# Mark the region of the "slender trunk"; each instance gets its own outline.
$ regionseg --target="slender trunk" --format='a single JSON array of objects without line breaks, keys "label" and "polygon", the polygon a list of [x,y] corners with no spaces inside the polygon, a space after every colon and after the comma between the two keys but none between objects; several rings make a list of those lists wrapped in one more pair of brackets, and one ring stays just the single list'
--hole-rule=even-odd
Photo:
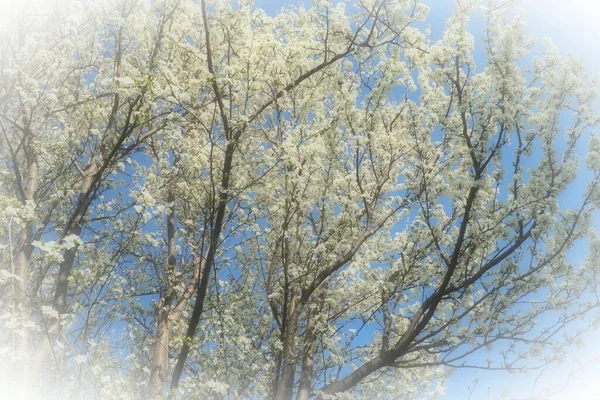
[{"label": "slender trunk", "polygon": [[308,400],[312,384],[314,361],[313,361],[316,345],[316,336],[313,322],[310,317],[307,321],[306,331],[306,335],[304,339],[304,349],[301,367],[302,367],[296,400]]},{"label": "slender trunk", "polygon": [[[83,181],[81,187],[75,214],[72,217],[73,224],[63,232],[62,239],[68,236],[73,235],[80,237],[82,230],[84,217],[87,212],[88,205],[91,198],[91,194],[93,183],[99,171],[97,164],[93,161],[83,170]],[[59,268],[59,274],[53,296],[53,308],[60,314],[64,314],[67,310],[68,279],[77,253],[77,244],[73,247],[66,250]],[[55,356],[53,345],[53,338],[58,334],[60,327],[60,318],[51,318],[45,327],[46,331],[40,343],[36,352],[34,363],[37,375],[48,359]]]},{"label": "slender trunk", "polygon": [[[18,243],[18,248],[15,257],[15,265],[17,274],[19,278],[16,283],[18,294],[15,300],[20,319],[24,323],[28,323],[31,318],[31,299],[29,291],[29,262],[33,249],[33,229],[34,223],[29,221],[20,233]],[[35,198],[39,183],[39,162],[37,149],[34,148],[32,133],[28,126],[28,122],[31,118],[29,108],[25,108],[24,113],[24,126],[26,126],[25,139],[25,151],[27,166],[27,179],[26,186],[23,191],[24,196],[23,201],[26,206],[31,207],[35,207]],[[29,333],[26,328],[21,335],[17,335],[15,342],[15,350],[25,361],[25,363],[19,363],[15,369],[19,387],[23,388],[30,386],[29,377],[30,373],[28,365],[29,352],[31,343]]]},{"label": "slender trunk", "polygon": [[298,321],[301,311],[300,297],[296,290],[292,289],[291,292],[287,315],[286,328],[284,334],[282,356],[282,365],[280,377],[274,397],[274,400],[291,400],[293,396],[294,380],[296,369],[296,338]]},{"label": "slender trunk", "polygon": [[167,228],[168,252],[167,257],[168,269],[166,281],[167,283],[166,294],[163,305],[164,309],[160,311],[160,317],[157,334],[154,345],[153,356],[150,379],[150,399],[162,399],[163,397],[168,365],[169,345],[172,327],[171,316],[171,305],[173,294],[173,288],[172,281],[176,266],[176,249],[175,226],[175,210],[174,206],[175,194],[173,186],[171,184],[167,198],[170,207],[166,218]]},{"label": "slender trunk", "polygon": [[216,76],[213,65],[209,26],[206,8],[206,1],[202,0],[201,5],[205,35],[207,66],[210,73],[214,78],[212,82],[213,90],[220,114],[227,143],[225,151],[219,193],[219,198],[214,223],[211,230],[210,242],[200,282],[197,289],[194,307],[188,326],[185,339],[179,354],[170,385],[171,390],[177,388],[190,350],[190,343],[195,335],[200,322],[208,289],[208,281],[214,264],[221,233],[225,220],[226,209],[229,199],[229,192],[234,152],[236,148],[236,143],[239,138],[240,130],[234,135],[229,123],[227,115],[217,82]]},{"label": "slender trunk", "polygon": [[150,399],[162,399],[164,394],[164,387],[166,380],[166,376],[168,364],[169,344],[172,327],[170,319],[169,312],[165,311],[162,315],[158,325],[158,330],[154,345],[152,364],[150,379]]},{"label": "slender trunk", "polygon": [[[30,317],[30,309],[31,303],[29,293],[29,260],[33,250],[32,239],[33,241],[33,222],[28,222],[21,234],[19,240],[19,249],[16,258],[16,266],[20,280],[18,284],[18,289],[20,293],[19,306],[21,316],[24,321],[28,321]],[[33,135],[30,129],[26,128],[26,142],[27,180],[26,187],[24,191],[24,202],[26,206],[35,207],[35,197],[39,183],[39,165],[38,152],[33,143]],[[24,125],[28,127],[28,122],[31,117],[29,108],[27,106],[24,111]]]},{"label": "slender trunk", "polygon": [[[92,186],[98,172],[98,166],[95,162],[91,162],[84,170],[82,186],[81,187],[76,210],[77,214],[74,216],[71,228],[63,233],[63,239],[73,235],[79,238],[81,235],[85,214],[87,213],[88,205],[91,198],[90,193],[94,188]],[[53,297],[53,305],[56,311],[60,314],[66,313],[67,306],[68,281],[78,249],[77,245],[66,250],[64,254],[63,260],[60,265],[59,274]],[[51,325],[50,331],[53,332],[58,326],[55,320]],[[87,204],[80,204],[85,202]]]},{"label": "slender trunk", "polygon": [[[20,234],[18,242],[19,244],[17,253],[15,259],[15,264],[19,280],[16,280],[17,291],[18,295],[16,299],[15,298],[21,321],[26,322],[30,320],[30,315],[31,303],[28,291],[29,281],[29,260],[33,250],[32,241],[33,233],[32,224],[28,224],[23,229]],[[20,352],[27,351],[27,347],[29,343],[27,331],[17,338],[16,350]]]},{"label": "slender trunk", "polygon": [[17,272],[19,278],[16,283],[18,292],[17,305],[21,318],[25,321],[29,321],[30,311],[30,300],[28,291],[29,281],[29,261],[33,248],[32,244],[33,232],[33,223],[27,223],[27,224],[20,233],[18,241],[18,250],[15,259],[15,264]]},{"label": "slender trunk", "polygon": [[[180,299],[173,305],[171,305],[161,317],[158,328],[158,333],[153,348],[153,358],[150,384],[151,390],[151,399],[161,399],[163,396],[163,389],[167,380],[166,375],[168,366],[169,348],[172,330],[175,324],[181,317],[194,293],[199,281],[200,273],[202,266],[200,261],[201,257],[194,261],[194,270],[193,275],[184,292]],[[158,388],[158,390],[152,390],[152,388]]]},{"label": "slender trunk", "polygon": [[314,358],[316,350],[317,332],[315,320],[319,314],[323,311],[325,300],[325,290],[322,289],[318,300],[319,302],[318,309],[316,306],[309,314],[305,329],[305,333],[301,374],[298,389],[296,400],[308,400],[310,396],[310,392],[312,387],[312,382],[314,374]]},{"label": "slender trunk", "polygon": [[216,218],[221,221],[216,227],[211,236],[211,243],[207,255],[207,259],[202,272],[202,276],[196,292],[196,300],[186,333],[185,340],[180,351],[176,365],[172,376],[170,388],[172,390],[177,388],[180,380],[187,357],[191,349],[190,343],[195,335],[204,308],[204,304],[208,289],[208,282],[214,261],[217,243],[219,238],[225,211],[225,205]]},{"label": "slender trunk", "polygon": [[[278,387],[281,375],[282,363],[282,359],[281,355],[278,351],[275,357],[275,368],[274,375],[272,383],[271,392],[271,397],[274,398]],[[280,340],[283,341],[283,334]]]}]

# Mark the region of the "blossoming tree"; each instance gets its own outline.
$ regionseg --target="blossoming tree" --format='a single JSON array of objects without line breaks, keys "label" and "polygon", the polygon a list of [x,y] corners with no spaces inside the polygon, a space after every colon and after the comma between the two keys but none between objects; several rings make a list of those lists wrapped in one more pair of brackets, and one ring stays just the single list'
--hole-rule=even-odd
[{"label": "blossoming tree", "polygon": [[[270,398],[274,399],[432,397],[443,384],[444,369],[468,367],[519,370],[550,362],[582,331],[578,319],[593,323],[599,272],[596,264],[600,243],[590,227],[594,209],[600,205],[600,140],[588,132],[599,121],[593,110],[596,88],[579,63],[550,46],[544,56],[530,60],[531,44],[519,19],[510,19],[509,3],[460,0],[440,39],[421,27],[429,8],[417,0],[318,1],[270,16],[249,2],[168,0],[74,1],[23,6],[7,26],[0,44],[0,208],[3,264],[0,270],[0,348],[19,387],[41,388],[55,398]],[[589,143],[585,164],[588,184],[576,208],[562,208],[558,200],[579,172],[578,153]],[[581,238],[591,238],[589,261],[572,266],[566,253]],[[481,7],[485,27],[477,44],[467,27],[472,14]],[[495,355],[485,362],[473,356],[487,349]]]}]

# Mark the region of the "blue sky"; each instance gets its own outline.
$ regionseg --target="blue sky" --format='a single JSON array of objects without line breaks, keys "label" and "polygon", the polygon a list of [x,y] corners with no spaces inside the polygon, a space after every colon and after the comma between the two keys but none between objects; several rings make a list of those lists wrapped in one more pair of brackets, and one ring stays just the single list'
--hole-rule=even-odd
[{"label": "blue sky", "polygon": [[[565,361],[561,364],[551,366],[541,371],[533,371],[527,374],[510,374],[506,372],[494,372],[474,370],[456,370],[449,379],[444,400],[457,399],[511,399],[516,400],[535,399],[558,400],[568,399],[588,400],[600,398],[600,383],[597,378],[600,371],[600,333],[596,331],[585,334],[583,347],[571,349]],[[570,53],[583,61],[589,73],[596,75],[600,72],[600,31],[595,27],[600,16],[600,3],[595,0],[523,0],[519,6],[523,10],[528,32],[540,39],[549,38],[555,43],[563,54]],[[579,200],[586,181],[584,168],[560,200],[562,206],[571,206]],[[433,14],[448,12],[439,8],[452,7],[453,0],[429,0]],[[580,261],[587,252],[585,243],[580,243],[569,253],[573,263]],[[586,150],[584,141],[578,150],[582,161]],[[596,218],[596,231],[600,228],[599,218]],[[493,358],[493,354],[484,354],[485,357]]]},{"label": "blue sky", "polygon": [[[600,336],[598,332],[591,332],[585,336],[586,345],[580,349],[574,349],[563,364],[550,367],[545,370],[522,375],[474,370],[458,370],[451,375],[447,382],[447,388],[443,400],[458,399],[486,400],[502,399],[525,400],[542,399],[551,400],[574,399],[583,400],[600,399]],[[546,37],[551,39],[563,53],[569,52],[582,59],[590,73],[600,73],[600,29],[595,27],[600,19],[600,0],[522,0],[520,7],[524,10],[529,32],[541,39]],[[432,8],[427,23],[431,25],[434,38],[439,36],[445,20],[452,12],[455,7],[455,0],[422,0]],[[579,199],[586,180],[584,175],[580,175],[570,188],[567,195],[561,197],[561,204],[565,206],[574,205]],[[255,7],[264,9],[271,14],[287,4],[307,3],[309,0],[255,0]],[[580,243],[571,253],[574,261],[582,259],[586,252],[584,243]],[[483,353],[480,359],[493,358],[493,354]],[[472,33],[478,35],[477,27],[482,27],[474,22]],[[585,152],[584,145],[580,149],[582,159]],[[595,227],[600,228],[598,220]],[[0,15],[2,9],[0,0]]]},{"label": "blue sky", "polygon": [[[554,400],[571,399],[589,400],[600,398],[600,383],[597,378],[600,371],[600,333],[596,331],[585,334],[584,341],[585,345],[581,348],[573,348],[564,362],[559,365],[553,365],[543,370],[522,374],[476,370],[456,370],[448,380],[444,400],[457,399],[487,400],[500,399],[527,400],[540,399]],[[527,31],[537,37],[539,46],[542,39],[548,38],[555,43],[563,54],[570,53],[582,60],[590,74],[597,75],[600,69],[600,30],[595,27],[600,18],[600,0],[522,0],[517,8],[522,10],[528,26]],[[433,38],[437,38],[444,29],[444,21],[455,9],[455,0],[424,0],[431,8],[427,23],[431,25]],[[574,207],[580,199],[588,177],[582,165],[580,173],[565,195],[560,198],[561,207]],[[255,5],[272,14],[287,4],[299,4],[297,0],[274,1],[270,0],[256,0]],[[580,242],[570,253],[571,261],[576,264],[584,258],[587,251],[586,242]],[[481,34],[482,23],[474,20],[471,31],[476,37]],[[586,149],[586,140],[579,148],[580,160],[584,160]],[[477,358],[494,358],[494,354],[482,352]],[[596,218],[596,229],[600,228],[600,219]],[[538,54],[542,50],[541,46],[533,51]]]},{"label": "blue sky", "polygon": [[[587,400],[600,398],[600,383],[595,376],[600,372],[600,342],[597,332],[586,335],[586,345],[583,349],[573,350],[563,364],[527,374],[514,374],[476,370],[457,370],[448,378],[446,392],[442,400],[464,399],[481,400],[507,399],[520,400],[546,399],[559,400],[569,398]],[[594,45],[600,42],[600,31],[595,31],[595,17],[600,19],[600,0],[523,0],[520,7],[524,10],[529,32],[541,39],[547,37],[553,41],[563,53],[569,52],[583,59],[589,71],[594,72],[600,70],[600,46]],[[445,21],[455,8],[455,0],[423,0],[432,8],[426,23],[431,25],[433,39],[439,38],[444,28]],[[564,207],[575,206],[580,199],[588,177],[583,172],[570,187],[568,193],[561,198],[561,203]],[[308,3],[308,0],[256,0],[255,6],[273,14],[282,7],[289,4]],[[579,243],[572,253],[574,262],[582,260],[586,252],[585,243]],[[472,22],[471,31],[476,37],[481,34],[482,22],[476,20]],[[494,358],[494,354],[483,351],[474,357],[473,362]],[[584,158],[585,144],[579,148],[581,154],[580,159]],[[476,58],[481,58],[481,51],[476,51]],[[368,329],[364,333],[369,336]]]}]

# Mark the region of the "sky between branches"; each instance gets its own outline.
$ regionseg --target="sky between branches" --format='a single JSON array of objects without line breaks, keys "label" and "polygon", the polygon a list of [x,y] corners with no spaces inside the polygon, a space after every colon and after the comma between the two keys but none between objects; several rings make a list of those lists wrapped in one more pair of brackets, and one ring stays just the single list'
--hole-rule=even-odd
[{"label": "sky between branches", "polygon": [[[515,375],[504,372],[496,372],[472,370],[458,370],[450,377],[444,399],[497,399],[549,399],[558,400],[570,398],[583,400],[600,398],[600,382],[596,376],[600,370],[600,333],[591,331],[586,337],[586,346],[579,350],[574,349],[562,365],[551,367],[543,371],[535,371],[525,375]],[[583,60],[590,74],[600,73],[600,29],[596,27],[600,17],[600,0],[522,0],[521,4],[528,27],[528,33],[535,35],[539,40],[534,54],[540,54],[543,50],[542,39],[546,37],[552,40],[564,55],[568,52]],[[444,23],[455,7],[455,0],[423,0],[432,8],[426,23],[431,25],[432,39],[438,39],[444,28]],[[589,181],[582,163],[579,175],[560,199],[561,207],[574,207],[585,189],[585,182]],[[268,14],[274,14],[284,5],[297,4],[300,0],[256,0],[255,7],[264,9]],[[584,259],[587,252],[587,242],[581,241],[570,251],[571,261],[576,264]],[[10,15],[10,7],[15,5],[18,1],[0,0],[0,24],[4,16]],[[476,41],[481,37],[483,22],[475,18],[471,25],[471,33],[475,35]],[[586,139],[578,149],[581,162],[584,158]],[[494,357],[494,352],[477,354],[480,360]],[[600,232],[600,219],[596,218],[595,228]],[[482,54],[480,46],[475,59]],[[478,379],[477,385],[473,382]]]},{"label": "sky between branches", "polygon": [[[459,399],[486,400],[504,399],[521,400],[536,400],[540,399],[555,400],[571,399],[590,400],[600,398],[600,382],[597,378],[600,367],[600,332],[596,331],[585,334],[583,346],[573,348],[562,364],[523,374],[514,374],[503,371],[484,371],[468,369],[454,371],[449,379],[443,400]],[[600,19],[600,0],[521,0],[514,10],[520,10],[527,25],[527,33],[536,37],[536,47],[531,55],[541,55],[544,49],[544,40],[549,39],[558,47],[562,55],[569,53],[582,60],[590,75],[598,77],[600,70],[600,29],[597,24]],[[455,0],[424,0],[430,7],[430,13],[425,24],[431,27],[432,39],[440,38],[445,22],[455,9]],[[566,208],[575,207],[585,189],[585,183],[589,180],[584,165],[581,161],[578,175],[560,198],[560,206]],[[307,1],[291,0],[255,0],[255,6],[273,15],[287,5],[307,4]],[[475,16],[472,21],[470,29],[476,40],[475,61],[484,59],[480,40],[484,23]],[[579,241],[569,253],[570,261],[576,265],[583,261],[587,253],[587,241]],[[480,353],[474,356],[479,360],[494,359],[493,351]],[[581,160],[585,158],[587,143],[587,139],[577,148]],[[594,225],[600,232],[600,218],[596,217]],[[596,110],[600,110],[600,101],[596,99]],[[561,121],[566,126],[570,121]],[[484,65],[480,62],[479,69]]]}]

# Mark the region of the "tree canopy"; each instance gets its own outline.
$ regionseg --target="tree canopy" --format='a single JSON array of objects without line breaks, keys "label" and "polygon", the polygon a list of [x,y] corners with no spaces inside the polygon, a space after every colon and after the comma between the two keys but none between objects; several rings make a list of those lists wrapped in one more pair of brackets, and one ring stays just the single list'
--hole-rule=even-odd
[{"label": "tree canopy", "polygon": [[[439,39],[426,28],[428,7],[419,0],[316,1],[271,15],[243,0],[68,0],[24,5],[3,30],[0,52],[0,353],[17,388],[28,388],[50,398],[185,399],[434,398],[443,387],[446,370],[454,368],[521,370],[551,362],[590,324],[597,321],[600,242],[590,223],[600,202],[600,138],[589,133],[599,121],[594,108],[597,87],[579,61],[548,44],[543,55],[533,57],[534,44],[509,1],[460,1]],[[559,198],[584,169],[588,185],[574,208],[560,207]],[[587,262],[574,265],[566,253],[584,237],[591,243]],[[484,31],[470,33],[470,19],[484,20]],[[472,356],[488,349],[496,356],[483,363]],[[584,161],[577,159],[582,146],[589,149]]]}]

